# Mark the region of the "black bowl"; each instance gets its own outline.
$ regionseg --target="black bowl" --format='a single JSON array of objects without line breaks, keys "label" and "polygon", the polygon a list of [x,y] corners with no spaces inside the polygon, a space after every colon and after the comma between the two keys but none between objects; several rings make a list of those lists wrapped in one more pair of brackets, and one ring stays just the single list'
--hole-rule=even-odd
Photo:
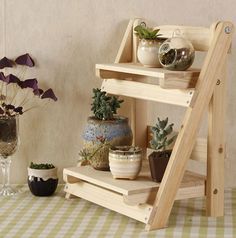
[{"label": "black bowl", "polygon": [[38,196],[51,196],[55,191],[57,187],[58,183],[58,179],[53,179],[51,178],[45,181],[40,178],[34,177],[33,177],[32,181],[31,179],[30,181],[28,177],[28,185],[30,190],[33,195]]}]

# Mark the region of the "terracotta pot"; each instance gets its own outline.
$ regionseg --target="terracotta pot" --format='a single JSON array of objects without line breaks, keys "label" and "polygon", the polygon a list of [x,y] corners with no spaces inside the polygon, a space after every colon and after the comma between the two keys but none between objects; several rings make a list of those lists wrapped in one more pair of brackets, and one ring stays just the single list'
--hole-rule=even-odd
[{"label": "terracotta pot", "polygon": [[47,169],[34,169],[28,168],[28,184],[29,188],[33,195],[38,196],[51,196],[55,191],[57,187],[58,181],[57,172],[57,168]]},{"label": "terracotta pot", "polygon": [[[109,145],[114,146],[118,146],[131,145],[133,137],[131,129],[128,123],[128,118],[118,116],[113,120],[99,120],[94,117],[89,117],[83,135],[84,143],[84,147],[92,151],[97,148],[100,142],[97,138],[101,137],[105,138],[109,144]],[[98,151],[90,161],[90,163],[95,169],[102,170],[109,170],[109,161],[108,157],[109,153],[109,146],[105,146],[105,147]]]},{"label": "terracotta pot", "polygon": [[164,175],[167,165],[169,161],[169,159],[171,155],[172,150],[167,150],[165,151],[155,151],[151,153],[148,157],[149,158],[149,162],[152,179],[153,181],[157,182],[161,182],[162,179]]}]

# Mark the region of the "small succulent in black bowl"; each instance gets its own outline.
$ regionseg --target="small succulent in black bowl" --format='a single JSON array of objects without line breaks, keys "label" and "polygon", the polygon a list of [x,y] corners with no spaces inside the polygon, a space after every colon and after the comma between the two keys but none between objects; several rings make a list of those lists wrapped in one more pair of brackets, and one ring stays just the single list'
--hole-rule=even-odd
[{"label": "small succulent in black bowl", "polygon": [[55,191],[57,187],[58,181],[57,172],[57,168],[52,164],[36,164],[32,162],[28,168],[28,182],[29,188],[33,195],[38,196],[51,196]]}]

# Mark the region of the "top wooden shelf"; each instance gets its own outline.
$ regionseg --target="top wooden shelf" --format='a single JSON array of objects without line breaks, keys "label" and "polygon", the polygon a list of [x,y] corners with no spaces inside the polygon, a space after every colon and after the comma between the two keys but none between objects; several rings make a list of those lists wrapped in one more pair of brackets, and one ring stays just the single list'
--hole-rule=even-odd
[{"label": "top wooden shelf", "polygon": [[200,69],[190,69],[186,71],[172,71],[166,70],[162,68],[146,68],[139,64],[129,63],[114,63],[112,64],[96,64],[96,75],[103,79],[125,79],[132,78],[133,80],[148,77],[159,79],[160,87],[165,88],[181,89],[194,88],[200,73]]}]

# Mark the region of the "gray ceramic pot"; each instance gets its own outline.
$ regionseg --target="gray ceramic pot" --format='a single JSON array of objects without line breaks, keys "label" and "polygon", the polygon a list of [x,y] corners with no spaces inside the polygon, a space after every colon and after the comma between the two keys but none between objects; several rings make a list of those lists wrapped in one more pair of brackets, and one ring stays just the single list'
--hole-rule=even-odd
[{"label": "gray ceramic pot", "polygon": [[[100,142],[97,138],[105,138],[109,145],[114,146],[118,146],[131,145],[133,137],[131,129],[128,123],[128,118],[118,116],[113,120],[99,120],[94,117],[89,117],[83,134],[84,144],[85,148],[90,149],[88,150],[94,151]],[[91,160],[90,163],[95,169],[104,170],[109,170],[109,161],[108,157],[109,151],[109,146],[106,146],[97,152]]]}]

